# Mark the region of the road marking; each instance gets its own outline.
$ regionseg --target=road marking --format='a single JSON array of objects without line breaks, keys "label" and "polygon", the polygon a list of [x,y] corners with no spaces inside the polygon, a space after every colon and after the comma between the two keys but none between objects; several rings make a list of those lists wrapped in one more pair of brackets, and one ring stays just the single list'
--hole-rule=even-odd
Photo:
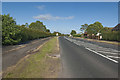
[{"label": "road marking", "polygon": [[109,57],[114,58],[120,58],[120,57],[116,56],[110,56],[106,55]]},{"label": "road marking", "polygon": [[102,51],[98,51],[96,52],[100,52],[108,54],[117,54],[119,53],[108,52]]},{"label": "road marking", "polygon": [[[111,57],[106,56],[95,51],[88,48],[89,47],[94,46],[96,49],[102,48],[100,49],[104,50],[103,49],[108,52],[100,51],[101,52],[109,54],[119,54],[117,53],[111,52],[113,53],[107,51],[111,51],[107,49],[109,48],[98,47],[100,46],[97,47],[99,48],[96,48],[96,45],[90,44],[90,43],[84,44],[84,41],[83,43],[79,42],[76,41],[78,40],[73,40],[68,38],[64,38],[72,42],[77,45],[83,45],[86,49],[99,55],[107,59],[116,63],[117,63],[119,62],[115,60],[110,58]],[[89,46],[87,45],[89,44]],[[78,44],[79,43],[81,44]],[[86,46],[88,47],[85,47]],[[115,58],[116,58],[116,57],[115,56]]]},{"label": "road marking", "polygon": [[116,63],[117,63],[119,62],[106,56],[99,53],[88,48],[86,48],[86,49],[99,55],[107,59]]}]

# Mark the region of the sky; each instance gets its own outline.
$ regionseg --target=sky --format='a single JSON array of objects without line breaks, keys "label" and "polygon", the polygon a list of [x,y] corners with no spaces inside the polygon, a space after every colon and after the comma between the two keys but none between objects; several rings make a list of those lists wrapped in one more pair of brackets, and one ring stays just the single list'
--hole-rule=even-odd
[{"label": "sky", "polygon": [[16,20],[17,24],[19,24],[21,25],[26,23],[31,24],[29,23],[34,22],[37,20],[41,21],[49,29],[50,29],[51,32],[57,31],[65,34],[69,34],[71,31],[72,30],[76,30],[78,34],[81,31],[79,30],[82,24],[91,24],[97,21],[101,22],[102,23],[104,27],[113,27],[117,25],[118,21],[118,3],[116,2],[3,2],[2,5],[2,14],[7,14],[9,13],[11,17],[12,17]]}]

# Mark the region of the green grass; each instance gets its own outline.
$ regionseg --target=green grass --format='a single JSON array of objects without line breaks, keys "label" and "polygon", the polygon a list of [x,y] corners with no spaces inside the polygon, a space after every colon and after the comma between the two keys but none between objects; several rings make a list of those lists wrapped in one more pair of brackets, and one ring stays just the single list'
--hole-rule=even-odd
[{"label": "green grass", "polygon": [[[49,69],[52,67],[56,69],[56,66],[57,68],[59,64],[56,62],[59,62],[57,58],[56,60],[51,59],[47,56],[45,55],[54,53],[54,51],[56,48],[57,38],[55,37],[51,39],[46,43],[46,44],[41,47],[40,51],[34,54],[30,55],[30,57],[25,60],[17,65],[16,68],[15,68],[9,72],[7,72],[7,76],[6,74],[5,78],[40,78],[47,77],[47,74],[49,77],[50,71]],[[51,62],[55,62],[57,65],[53,66],[51,66],[55,64]]]}]

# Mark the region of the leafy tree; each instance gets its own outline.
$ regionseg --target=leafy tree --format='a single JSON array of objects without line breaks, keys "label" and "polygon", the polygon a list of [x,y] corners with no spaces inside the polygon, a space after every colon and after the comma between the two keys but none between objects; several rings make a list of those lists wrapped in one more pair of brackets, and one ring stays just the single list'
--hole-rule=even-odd
[{"label": "leafy tree", "polygon": [[72,30],[70,34],[72,35],[76,34],[76,31],[74,30]]},{"label": "leafy tree", "polygon": [[46,32],[50,33],[50,30],[48,29],[46,29]]},{"label": "leafy tree", "polygon": [[80,30],[84,33],[88,27],[88,24],[84,24],[83,26],[82,24]]},{"label": "leafy tree", "polygon": [[43,26],[43,23],[39,21],[35,21],[37,22],[32,22],[29,26],[29,28],[34,29],[38,29],[38,30],[46,32],[46,28],[44,24]]},{"label": "leafy tree", "polygon": [[94,25],[95,25],[95,29],[97,33],[101,31],[103,28],[103,27],[102,23],[98,22],[95,22]]},{"label": "leafy tree", "polygon": [[28,23],[25,23],[25,27],[29,28],[29,27]]},{"label": "leafy tree", "polygon": [[[120,33],[119,31],[112,31],[112,28],[107,27],[103,27],[103,26],[100,22],[96,22],[93,24],[91,24],[87,26],[87,23],[85,27],[85,24],[80,26],[83,26],[79,29],[82,30],[80,31],[87,32],[88,36],[89,34],[89,38],[92,37],[96,37],[91,35],[93,34],[95,35],[99,32],[100,32],[102,36],[102,39],[105,40],[118,41],[120,41],[120,35],[119,37]],[[76,35],[72,35],[74,36],[78,36],[77,33]],[[86,29],[86,27],[87,27],[87,28]],[[82,34],[81,33],[81,35],[82,35]]]},{"label": "leafy tree", "polygon": [[94,24],[90,24],[86,30],[87,33],[90,34],[95,34],[95,35],[103,29],[103,25],[99,22],[95,22]]},{"label": "leafy tree", "polygon": [[102,33],[105,32],[111,32],[112,30],[112,28],[107,27],[103,27],[105,28],[102,28],[100,32]]},{"label": "leafy tree", "polygon": [[71,36],[68,34],[64,34],[64,36]]},{"label": "leafy tree", "polygon": [[27,26],[23,24],[23,25],[20,26],[24,28]]},{"label": "leafy tree", "polygon": [[[42,38],[50,36],[51,36],[53,35],[49,32],[46,32],[46,28],[45,25],[42,25],[42,29],[41,26],[39,30],[39,26],[37,29],[35,25],[42,24],[38,21],[35,21],[37,22],[32,24],[36,24],[30,28],[29,28],[25,26],[29,24],[27,23],[24,25],[16,25],[16,21],[11,17],[10,17],[9,13],[8,15],[0,15],[0,19],[2,16],[2,44],[5,45],[9,45],[16,44],[21,42],[25,42],[26,41],[35,39]],[[34,28],[35,26],[35,30]],[[50,31],[49,29],[48,31]]]},{"label": "leafy tree", "polygon": [[2,15],[2,40],[3,42],[1,43],[6,44],[15,44],[21,41],[20,31],[18,27],[16,25],[16,21],[11,17],[10,17],[9,13],[8,15]]},{"label": "leafy tree", "polygon": [[55,37],[57,32],[60,37],[61,35],[61,33],[59,32],[54,31],[53,34]]}]

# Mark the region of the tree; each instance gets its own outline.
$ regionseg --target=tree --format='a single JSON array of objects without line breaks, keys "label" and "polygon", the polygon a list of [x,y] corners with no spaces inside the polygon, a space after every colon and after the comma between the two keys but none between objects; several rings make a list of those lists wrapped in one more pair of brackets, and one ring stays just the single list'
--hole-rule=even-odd
[{"label": "tree", "polygon": [[23,24],[23,25],[20,26],[24,28],[27,26]]},{"label": "tree", "polygon": [[59,32],[54,31],[53,34],[55,36],[57,32],[59,37],[60,35],[61,37],[61,33]]},{"label": "tree", "polygon": [[28,23],[25,23],[25,27],[29,28],[29,27]]},{"label": "tree", "polygon": [[94,34],[95,35],[103,29],[103,25],[99,22],[95,22],[94,24],[90,24],[87,28],[86,30],[87,34]]},{"label": "tree", "polygon": [[46,32],[50,33],[50,30],[48,29],[46,29]]},{"label": "tree", "polygon": [[21,37],[20,34],[21,30],[20,32],[19,27],[16,26],[16,21],[11,17],[10,17],[9,13],[8,15],[2,15],[2,44],[15,44],[21,41]]},{"label": "tree", "polygon": [[112,28],[106,27],[103,28],[103,30],[102,28],[100,32],[102,33],[107,32],[111,32],[112,30]]},{"label": "tree", "polygon": [[[47,30],[49,32],[46,32],[46,29],[45,25],[44,25],[39,21],[37,21],[36,23],[32,23],[36,25],[29,26],[32,28],[29,28],[25,25],[28,25],[28,23],[21,25],[17,25],[15,20],[14,20],[12,16],[11,18],[9,14],[7,15],[0,15],[0,20],[2,17],[2,24],[0,24],[1,27],[2,25],[2,34],[1,33],[0,35],[2,35],[2,43],[4,45],[10,45],[17,44],[21,42],[24,42],[30,40],[42,38],[50,36],[52,36],[50,32],[50,30]],[[41,25],[42,27],[39,26]]]},{"label": "tree", "polygon": [[84,24],[83,26],[82,24],[80,30],[84,33],[88,27],[88,24]]},{"label": "tree", "polygon": [[74,30],[72,30],[70,34],[72,35],[76,34],[76,31]]},{"label": "tree", "polygon": [[46,32],[46,28],[44,24],[43,26],[43,23],[39,21],[35,21],[37,22],[32,22],[29,26],[29,28],[36,29],[41,31]]}]

